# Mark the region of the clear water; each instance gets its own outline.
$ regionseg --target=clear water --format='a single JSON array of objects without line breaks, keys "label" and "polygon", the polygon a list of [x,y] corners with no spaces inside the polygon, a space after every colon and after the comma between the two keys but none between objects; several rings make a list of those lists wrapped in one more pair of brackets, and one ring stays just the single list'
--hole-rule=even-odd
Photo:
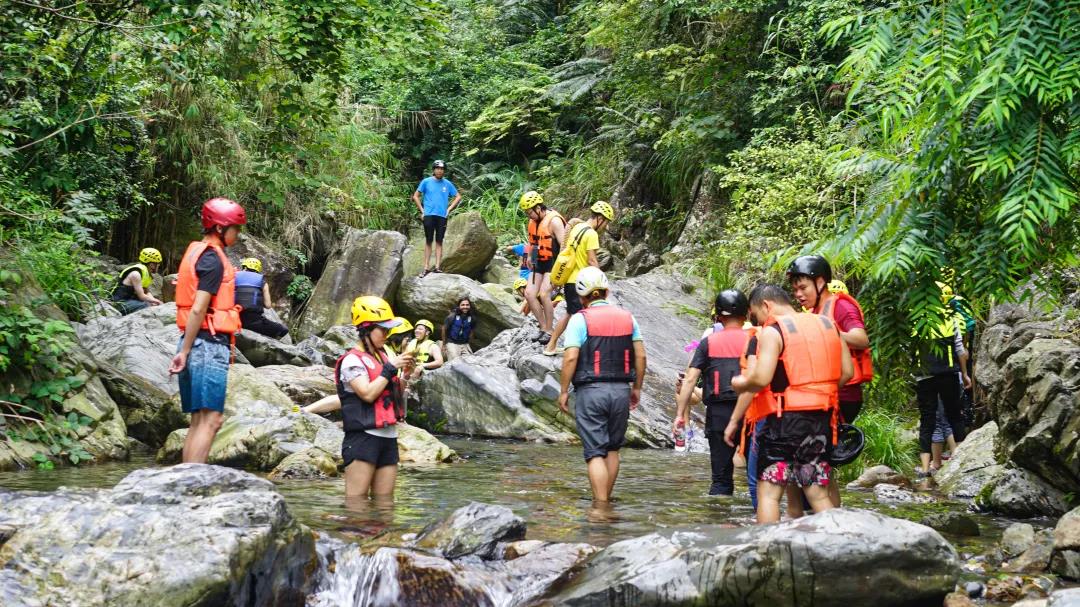
[{"label": "clear water", "polygon": [[[734,498],[707,497],[709,473],[708,455],[664,450],[624,450],[620,476],[616,485],[614,506],[604,511],[592,507],[580,447],[450,437],[443,440],[463,456],[454,464],[401,468],[395,499],[390,503],[345,502],[342,479],[307,481],[288,480],[277,483],[293,514],[310,526],[345,540],[397,544],[403,534],[419,531],[424,525],[471,501],[505,505],[528,521],[528,539],[590,543],[601,546],[664,528],[704,523],[740,526],[752,524],[753,514],[741,470],[736,471],[737,490]],[[132,470],[157,465],[147,456],[126,462],[46,471],[0,472],[0,488],[52,490],[60,486],[92,488],[111,487]],[[845,504],[916,520],[931,511],[962,510],[967,505],[950,502],[894,508],[877,504],[870,493],[845,493]],[[952,538],[961,552],[974,552],[998,539],[1007,520],[977,515],[984,533],[976,539]]]}]

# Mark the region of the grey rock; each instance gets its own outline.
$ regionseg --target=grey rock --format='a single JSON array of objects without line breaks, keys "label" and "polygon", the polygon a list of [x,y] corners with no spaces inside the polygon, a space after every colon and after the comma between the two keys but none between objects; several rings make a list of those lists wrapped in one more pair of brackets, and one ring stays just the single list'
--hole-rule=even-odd
[{"label": "grey rock", "polygon": [[333,381],[333,368],[321,365],[299,367],[290,365],[270,365],[258,367],[258,374],[271,382],[285,394],[295,405],[304,406],[310,404],[326,396],[337,393]]},{"label": "grey rock", "polygon": [[1064,514],[1068,509],[1064,494],[1059,490],[1051,486],[1031,471],[1024,469],[1006,469],[1002,474],[985,487],[975,499],[976,504],[985,509],[1019,518],[1028,518],[1050,514]]},{"label": "grey rock", "polygon": [[652,251],[647,243],[641,242],[634,246],[626,257],[626,274],[629,276],[637,276],[648,272],[661,265],[661,257]]},{"label": "grey rock", "polygon": [[862,510],[835,509],[816,515],[774,525],[740,529],[704,526],[664,531],[610,545],[559,579],[537,605],[690,605],[694,604],[790,606],[809,604],[824,606],[864,605],[890,606],[939,604],[954,587],[960,571],[956,551],[936,531],[924,526]]},{"label": "grey rock", "polygon": [[351,323],[351,306],[354,299],[362,295],[375,295],[392,302],[402,275],[402,257],[405,247],[405,237],[397,232],[361,230],[348,228],[330,256],[301,317],[296,333],[300,336],[322,333],[331,326]]},{"label": "grey rock", "polygon": [[268,477],[273,480],[326,478],[338,476],[338,463],[341,459],[318,447],[312,447],[287,456],[271,471]]},{"label": "grey rock", "polygon": [[912,504],[921,504],[930,503],[935,500],[928,495],[911,491],[898,486],[886,483],[879,483],[874,488],[875,499],[880,503],[887,505]]},{"label": "grey rock", "polygon": [[335,325],[326,330],[321,336],[310,336],[296,344],[296,348],[314,364],[333,367],[340,356],[357,343],[357,329],[351,325]]},{"label": "grey rock", "polygon": [[1035,534],[1035,530],[1033,526],[1027,523],[1014,523],[1008,526],[1003,533],[1001,541],[1001,546],[1003,553],[1007,556],[1011,557],[1019,555],[1026,551],[1034,544]]},{"label": "grey rock", "polygon": [[[464,275],[476,279],[481,277],[496,251],[496,239],[479,213],[475,211],[454,213],[448,220],[445,238],[443,242],[443,253],[441,269],[447,273]],[[424,236],[422,230],[417,230],[409,240],[407,249],[404,256],[404,272],[406,277],[417,276],[423,269]],[[433,269],[435,261],[433,250],[431,261]]]},{"label": "grey rock", "polygon": [[434,322],[437,331],[461,297],[469,297],[475,310],[476,320],[473,338],[473,347],[488,345],[500,331],[522,326],[526,320],[515,307],[498,298],[494,297],[479,283],[465,276],[444,273],[429,275],[421,279],[415,276],[405,277],[398,290],[396,312],[413,320],[425,318]]},{"label": "grey rock", "polygon": [[1056,550],[1051,557],[1050,566],[1050,570],[1055,574],[1065,579],[1072,581],[1080,581],[1080,551],[1072,550]]},{"label": "grey rock", "polygon": [[498,542],[524,539],[526,528],[525,521],[506,507],[473,502],[456,510],[445,519],[428,525],[419,535],[415,542],[416,547],[432,551],[448,559],[454,559],[469,555],[474,555],[484,558],[493,558]]},{"label": "grey rock", "polygon": [[108,364],[101,362],[99,368],[99,377],[109,394],[117,404],[124,420],[128,435],[153,448],[161,447],[171,431],[188,426],[187,414],[182,413],[178,394],[170,395],[139,376],[123,372]]},{"label": "grey rock", "polygon": [[507,258],[500,254],[496,254],[489,263],[480,277],[481,283],[491,283],[509,286],[519,277],[519,262],[511,263]]},{"label": "grey rock", "polygon": [[[316,446],[316,439],[321,429],[341,431],[333,423],[318,416],[304,413],[286,413],[274,416],[275,408],[267,403],[255,402],[248,405],[251,410],[246,414],[226,417],[212,445],[209,455],[208,463],[252,470],[271,471],[287,457]],[[157,461],[161,463],[174,463],[180,460],[187,429],[181,429],[171,433],[165,444],[158,452]],[[334,452],[340,460],[340,438],[337,443],[338,447]]]},{"label": "grey rock", "polygon": [[1057,590],[1051,593],[1047,603],[1047,607],[1080,607],[1080,588],[1070,588]]},{"label": "grey rock", "polygon": [[168,371],[171,360],[176,352],[180,334],[176,324],[176,307],[173,302],[157,306],[153,306],[123,317],[94,319],[76,328],[80,342],[96,360],[102,361],[125,373],[140,377],[170,396],[178,393],[178,382]]},{"label": "grey rock", "polygon": [[294,345],[286,344],[281,340],[262,335],[253,331],[241,331],[236,337],[236,346],[251,365],[258,367],[269,365],[282,365],[305,366],[312,364],[310,358]]},{"label": "grey rock", "polygon": [[932,514],[923,518],[921,523],[943,533],[956,536],[976,536],[980,535],[980,529],[977,521],[971,516],[958,512],[948,512],[944,513]]},{"label": "grey rock", "polygon": [[135,471],[111,490],[62,490],[52,493],[0,491],[0,525],[16,530],[0,549],[0,601],[5,605],[149,606],[154,605],[303,605],[316,559],[312,532],[289,515],[283,499],[268,481],[237,471],[211,466],[188,464],[171,468]]},{"label": "grey rock", "polygon": [[859,477],[847,485],[847,489],[869,489],[884,483],[906,488],[910,488],[911,484],[909,479],[908,479],[900,473],[885,465],[877,465],[865,469]]},{"label": "grey rock", "polygon": [[982,488],[1004,473],[1004,466],[997,463],[995,456],[995,444],[998,434],[998,425],[992,421],[971,432],[958,446],[952,456],[935,475],[935,479],[941,491],[949,497],[971,499],[978,495]]},{"label": "grey rock", "polygon": [[457,453],[424,429],[402,422],[398,427],[398,436],[397,441],[399,456],[399,460],[402,465],[447,463],[457,459]]},{"label": "grey rock", "polygon": [[981,582],[975,581],[971,581],[966,583],[964,587],[966,592],[970,598],[979,598],[985,592],[985,586]]},{"label": "grey rock", "polygon": [[1074,508],[1060,518],[1054,529],[1054,546],[1055,550],[1071,550],[1080,549],[1080,508]]},{"label": "grey rock", "polygon": [[1052,531],[1043,529],[1037,532],[1034,537],[1031,545],[1020,555],[1011,561],[1005,570],[1018,573],[1041,573],[1049,567],[1054,543]]}]

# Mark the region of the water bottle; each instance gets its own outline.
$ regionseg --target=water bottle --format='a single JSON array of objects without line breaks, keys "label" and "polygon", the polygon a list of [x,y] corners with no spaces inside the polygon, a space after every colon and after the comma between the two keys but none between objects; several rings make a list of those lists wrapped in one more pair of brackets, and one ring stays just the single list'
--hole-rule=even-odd
[{"label": "water bottle", "polygon": [[684,428],[684,421],[680,418],[676,423],[674,434],[675,451],[681,452],[686,450],[686,444]]}]

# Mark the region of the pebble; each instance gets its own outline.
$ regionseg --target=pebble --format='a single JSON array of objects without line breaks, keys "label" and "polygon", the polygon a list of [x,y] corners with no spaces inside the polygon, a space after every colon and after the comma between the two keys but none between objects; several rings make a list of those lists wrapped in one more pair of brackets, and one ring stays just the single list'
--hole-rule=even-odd
[{"label": "pebble", "polygon": [[965,591],[970,598],[979,598],[983,594],[985,587],[983,583],[976,581],[972,581],[965,584]]}]

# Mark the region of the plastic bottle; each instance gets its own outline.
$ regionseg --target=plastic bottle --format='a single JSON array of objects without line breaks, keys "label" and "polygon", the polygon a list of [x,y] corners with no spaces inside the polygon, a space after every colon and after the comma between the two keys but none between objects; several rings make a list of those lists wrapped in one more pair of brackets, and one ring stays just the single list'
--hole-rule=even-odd
[{"label": "plastic bottle", "polygon": [[674,431],[674,435],[675,451],[680,452],[686,450],[686,444],[684,428],[684,421],[680,418],[676,423],[676,427]]}]

